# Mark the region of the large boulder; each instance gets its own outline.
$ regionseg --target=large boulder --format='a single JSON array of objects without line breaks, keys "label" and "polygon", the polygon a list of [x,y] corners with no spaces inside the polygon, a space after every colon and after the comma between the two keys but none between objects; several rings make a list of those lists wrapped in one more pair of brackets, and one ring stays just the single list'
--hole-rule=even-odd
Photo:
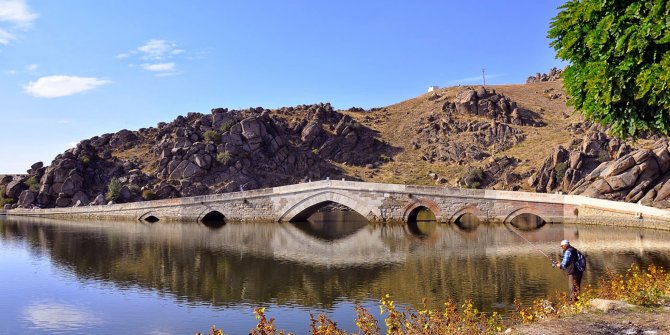
[{"label": "large boulder", "polygon": [[91,201],[89,205],[93,206],[104,205],[105,203],[105,198],[103,194],[99,194],[93,199],[95,200]]},{"label": "large boulder", "polygon": [[81,205],[87,204],[89,203],[89,199],[87,195],[84,192],[80,191],[74,194],[72,198],[72,205],[74,205],[77,203],[79,203]]},{"label": "large boulder", "polygon": [[18,198],[22,191],[26,189],[27,187],[23,182],[23,181],[19,179],[20,180],[14,180],[12,181],[8,184],[7,185],[5,189],[5,195],[10,198],[14,198],[14,199]]},{"label": "large boulder", "polygon": [[22,191],[19,197],[18,204],[17,202],[18,207],[26,208],[30,208],[36,199],[36,197],[35,193],[29,190],[26,190]]},{"label": "large boulder", "polygon": [[304,127],[301,134],[301,138],[302,142],[310,144],[321,132],[322,127],[321,123],[317,120],[313,120]]}]

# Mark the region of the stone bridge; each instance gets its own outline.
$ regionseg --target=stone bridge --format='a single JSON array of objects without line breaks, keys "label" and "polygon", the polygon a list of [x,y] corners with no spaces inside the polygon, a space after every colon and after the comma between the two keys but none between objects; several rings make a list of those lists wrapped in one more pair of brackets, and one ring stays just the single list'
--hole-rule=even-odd
[{"label": "stone bridge", "polygon": [[282,222],[303,220],[324,206],[334,203],[346,206],[373,222],[409,222],[416,218],[417,212],[429,210],[440,223],[455,222],[464,214],[471,214],[483,221],[508,223],[521,214],[533,214],[550,223],[598,223],[670,229],[670,211],[634,204],[602,200],[570,195],[471,189],[459,189],[442,187],[371,183],[333,180],[325,180],[286,186],[231,193],[111,205],[45,209],[13,209],[2,214],[13,216],[33,216],[59,218],[100,219],[127,219],[151,222],[178,221],[204,222],[211,221],[271,221]]}]

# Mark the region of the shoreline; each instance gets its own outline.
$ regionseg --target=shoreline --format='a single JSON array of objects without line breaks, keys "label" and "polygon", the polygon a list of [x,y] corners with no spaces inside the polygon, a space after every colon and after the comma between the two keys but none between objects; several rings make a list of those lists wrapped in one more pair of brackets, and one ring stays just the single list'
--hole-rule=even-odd
[{"label": "shoreline", "polygon": [[532,335],[553,334],[557,335],[590,334],[612,335],[617,334],[670,334],[670,306],[654,307],[647,307],[635,306],[635,307],[609,311],[593,309],[575,315],[565,316],[557,319],[545,320],[529,324],[515,326],[510,328],[509,334]]}]

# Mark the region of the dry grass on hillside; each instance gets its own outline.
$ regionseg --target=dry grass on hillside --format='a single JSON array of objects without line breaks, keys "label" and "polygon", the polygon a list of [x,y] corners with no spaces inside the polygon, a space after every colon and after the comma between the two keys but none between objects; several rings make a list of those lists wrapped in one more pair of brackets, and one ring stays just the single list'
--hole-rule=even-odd
[{"label": "dry grass on hillside", "polygon": [[[464,165],[448,164],[444,162],[431,163],[421,159],[421,152],[412,148],[412,139],[417,137],[417,123],[419,119],[427,117],[431,114],[443,113],[441,107],[447,99],[453,99],[463,87],[451,87],[437,91],[441,98],[431,100],[432,92],[387,107],[383,110],[367,113],[347,113],[363,124],[379,132],[382,138],[392,146],[401,148],[400,153],[393,157],[393,161],[382,165],[373,171],[359,167],[340,166],[347,172],[367,181],[393,183],[434,184],[433,180],[429,179],[428,173],[433,172],[446,178],[451,186],[455,186],[457,179],[469,169],[482,166],[485,162],[474,162]],[[527,136],[524,141],[507,150],[495,153],[495,157],[512,156],[517,158],[521,161],[514,171],[522,174],[540,166],[554,147],[570,143],[571,135],[566,128],[571,123],[581,121],[581,117],[565,104],[566,99],[561,82],[541,82],[532,84],[516,85],[504,85],[486,86],[516,101],[519,106],[540,114],[547,125],[543,127],[527,127],[513,126],[523,130]],[[481,120],[482,117],[459,115],[460,120]]]},{"label": "dry grass on hillside", "polygon": [[125,150],[115,150],[112,152],[112,156],[122,161],[140,161],[140,167],[143,173],[149,174],[153,173],[154,168],[153,164],[158,161],[158,157],[155,156],[152,151],[150,145],[146,144],[140,144],[142,145],[135,146]]}]

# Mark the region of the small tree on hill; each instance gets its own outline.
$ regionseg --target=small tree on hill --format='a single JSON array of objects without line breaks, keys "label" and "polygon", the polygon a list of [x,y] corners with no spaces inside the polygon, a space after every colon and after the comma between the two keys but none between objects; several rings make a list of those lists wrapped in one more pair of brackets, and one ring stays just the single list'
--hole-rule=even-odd
[{"label": "small tree on hill", "polygon": [[116,178],[112,178],[108,184],[108,190],[106,194],[106,199],[109,201],[115,201],[120,197],[120,193],[122,186],[120,181]]},{"label": "small tree on hill", "polygon": [[570,97],[569,102],[589,120],[611,127],[611,133],[619,137],[633,137],[646,130],[657,131],[666,135],[670,133],[670,20],[670,2],[666,0],[634,0],[630,1],[608,0],[570,0],[559,8],[563,10],[551,21],[548,37],[552,39],[551,45],[555,48],[558,57],[570,63],[563,74],[564,86]]}]

